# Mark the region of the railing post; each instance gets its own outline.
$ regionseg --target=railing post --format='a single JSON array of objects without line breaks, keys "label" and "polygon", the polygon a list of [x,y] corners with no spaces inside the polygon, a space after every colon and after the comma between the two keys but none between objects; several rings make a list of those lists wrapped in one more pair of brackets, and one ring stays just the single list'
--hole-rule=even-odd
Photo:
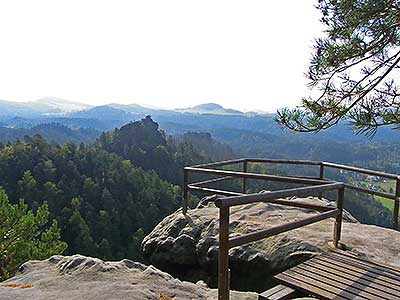
[{"label": "railing post", "polygon": [[218,300],[229,300],[229,264],[229,207],[220,207],[219,230],[219,247],[218,270]]},{"label": "railing post", "polygon": [[183,199],[183,214],[186,215],[188,209],[189,195],[188,183],[189,181],[189,171],[185,169],[184,170],[184,174]]},{"label": "railing post", "polygon": [[395,229],[399,229],[399,224],[398,220],[399,218],[399,214],[400,188],[400,180],[398,177],[396,180],[395,194],[396,198],[394,202],[393,213],[393,219],[392,221],[394,230]]},{"label": "railing post", "polygon": [[319,179],[324,179],[324,165],[322,161],[320,164],[320,166]]},{"label": "railing post", "polygon": [[339,240],[341,239],[341,234],[342,224],[343,214],[344,194],[344,187],[338,189],[337,198],[337,208],[340,209],[340,213],[336,216],[336,219],[334,224],[333,243],[336,248],[337,248],[339,244]]},{"label": "railing post", "polygon": [[[245,177],[243,177],[242,192],[244,194],[246,194],[247,186],[247,178]],[[243,173],[247,173],[248,163],[247,158],[245,161],[244,159],[243,166]]]},{"label": "railing post", "polygon": [[[319,179],[322,179],[320,180],[324,179],[324,165],[322,161],[320,164],[319,177]],[[322,195],[322,191],[318,196],[319,199],[322,199],[323,193]]]}]

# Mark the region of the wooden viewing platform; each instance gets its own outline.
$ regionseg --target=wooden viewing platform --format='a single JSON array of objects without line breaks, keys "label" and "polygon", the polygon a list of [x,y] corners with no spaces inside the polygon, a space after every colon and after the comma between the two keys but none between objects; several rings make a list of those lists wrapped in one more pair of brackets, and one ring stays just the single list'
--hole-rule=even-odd
[{"label": "wooden viewing platform", "polygon": [[[218,198],[215,203],[219,210],[219,246],[218,269],[218,300],[229,300],[230,273],[229,268],[229,249],[266,238],[330,218],[334,218],[333,237],[333,244],[337,249],[341,236],[343,209],[346,188],[385,198],[394,201],[392,220],[394,228],[398,230],[400,190],[400,176],[382,172],[325,162],[290,160],[253,159],[245,158],[188,167],[184,168],[184,191],[183,214],[187,212],[188,208],[189,191],[195,191],[227,196]],[[275,287],[259,295],[259,300],[283,300],[290,299],[300,292],[307,295],[315,296],[319,299],[356,300],[385,300],[400,299],[400,270],[396,268],[361,259],[338,250],[316,256],[298,265],[275,276],[282,284]],[[300,220],[229,238],[229,221],[230,207],[257,202],[263,202],[311,209],[317,211],[316,215]],[[329,179],[324,176],[325,168],[332,168],[381,177],[395,182],[393,194],[378,191]],[[252,163],[279,164],[314,166],[319,167],[319,176],[315,177],[303,176],[281,176],[265,174],[248,173],[248,166]],[[253,179],[309,185],[308,186],[262,193],[247,194],[247,179]],[[337,191],[336,207],[332,207],[313,204],[300,203],[281,198],[314,194],[318,196],[327,191]],[[236,178],[242,178],[242,192],[220,190],[208,187],[208,184],[229,180]],[[221,177],[190,183],[189,178],[189,173],[202,173]],[[215,168],[243,163],[243,172]]]},{"label": "wooden viewing platform", "polygon": [[[318,255],[298,265],[275,276],[286,287],[316,296],[320,299],[353,300],[391,300],[400,299],[400,269],[361,259],[341,251],[334,251]],[[270,295],[260,295],[259,300],[285,299],[274,293]]]}]

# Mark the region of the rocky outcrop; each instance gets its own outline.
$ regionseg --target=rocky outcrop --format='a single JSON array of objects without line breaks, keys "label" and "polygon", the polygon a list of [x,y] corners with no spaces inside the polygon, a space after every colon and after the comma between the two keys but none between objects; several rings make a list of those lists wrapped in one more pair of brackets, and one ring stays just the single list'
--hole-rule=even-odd
[{"label": "rocky outcrop", "polygon": [[[218,253],[218,210],[210,199],[205,199],[198,208],[190,210],[185,217],[180,210],[165,218],[144,240],[142,244],[143,253],[151,263],[177,277],[192,281],[203,279],[211,286],[216,286],[216,281]],[[230,250],[231,285],[234,289],[259,291],[264,290],[273,284],[272,276],[307,259],[316,253],[331,249],[333,219],[324,221]],[[342,247],[354,254],[385,263],[400,266],[400,232],[370,225],[364,225],[357,222],[351,215],[346,212],[341,241]],[[230,208],[230,229],[231,235],[246,233],[305,218],[317,213],[313,210],[263,203],[259,203]],[[329,205],[327,201],[320,200],[316,198],[301,198],[291,200]]]},{"label": "rocky outcrop", "polygon": [[[68,257],[60,256],[55,256],[43,261],[29,261],[20,267],[16,276],[0,284],[0,299],[5,300],[122,300],[158,300],[162,299],[181,300],[207,300],[216,299],[216,291],[209,289],[205,283],[200,282],[196,284],[187,282],[183,282],[166,273],[159,270],[152,266],[148,266],[128,260],[124,260],[117,262],[105,262],[99,259],[77,255]],[[246,293],[232,292],[231,300],[257,300],[257,295],[253,293]]]}]

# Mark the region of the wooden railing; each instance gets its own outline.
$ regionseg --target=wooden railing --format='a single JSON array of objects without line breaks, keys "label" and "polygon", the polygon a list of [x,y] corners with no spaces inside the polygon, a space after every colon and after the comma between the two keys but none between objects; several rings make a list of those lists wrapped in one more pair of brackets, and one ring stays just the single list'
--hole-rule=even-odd
[{"label": "wooden railing", "polygon": [[[341,233],[344,199],[345,189],[350,189],[394,200],[393,219],[393,227],[398,229],[400,186],[400,177],[396,175],[382,172],[326,162],[321,162],[298,160],[253,159],[245,158],[186,167],[184,171],[184,190],[183,213],[187,214],[190,190],[227,196],[218,198],[214,203],[219,209],[219,246],[218,269],[218,300],[229,300],[229,284],[230,280],[229,263],[229,249],[234,247],[253,242],[298,228],[330,218],[335,217],[333,233],[333,245],[338,248]],[[229,238],[230,207],[257,202],[263,202],[312,209],[320,213],[307,218]],[[325,168],[333,168],[395,180],[394,194],[372,190],[362,187],[335,181],[325,178],[324,174]],[[293,176],[282,176],[252,173],[248,172],[248,163],[290,164],[294,165],[319,166],[319,177]],[[309,186],[262,193],[247,194],[247,179],[255,179],[309,185]],[[311,194],[319,194],[333,190],[337,191],[336,207],[312,204],[283,199],[294,196],[305,196]],[[208,184],[232,179],[234,178],[242,178],[242,193],[208,188]],[[222,176],[217,178],[189,183],[189,173],[201,173]],[[223,170],[213,168],[234,164],[243,164],[242,172]]]},{"label": "wooden railing", "polygon": [[[187,213],[189,195],[190,191],[195,191],[228,196],[240,196],[247,193],[247,179],[253,179],[310,185],[319,185],[329,183],[334,181],[325,177],[326,169],[330,168],[335,169],[380,177],[384,179],[394,180],[395,183],[393,187],[394,193],[390,193],[374,190],[348,183],[344,183],[346,189],[354,190],[392,200],[394,202],[392,214],[392,227],[399,230],[399,211],[400,189],[400,176],[393,174],[350,166],[328,162],[317,161],[299,160],[267,159],[249,158],[237,159],[198,165],[187,167],[184,168],[184,179],[183,212]],[[250,163],[281,164],[292,165],[315,166],[319,167],[319,177],[295,176],[281,176],[265,174],[249,173],[248,171]],[[242,178],[242,192],[237,192],[215,189],[207,187],[208,184],[229,180],[235,178]],[[221,176],[217,178],[203,181],[190,183],[189,180],[190,173],[198,173]],[[242,172],[216,169],[218,167],[242,164]]]}]

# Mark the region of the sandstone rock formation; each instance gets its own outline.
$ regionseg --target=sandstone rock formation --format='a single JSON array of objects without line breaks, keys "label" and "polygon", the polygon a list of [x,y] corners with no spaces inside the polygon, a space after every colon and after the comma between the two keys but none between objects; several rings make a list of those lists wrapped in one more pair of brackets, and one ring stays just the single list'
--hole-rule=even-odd
[{"label": "sandstone rock formation", "polygon": [[[16,276],[0,284],[0,300],[7,300],[126,300],[157,300],[161,299],[184,300],[207,300],[216,299],[216,291],[208,288],[205,284],[200,282],[196,284],[187,282],[183,282],[151,266],[147,266],[128,260],[124,260],[117,262],[104,262],[99,259],[77,255],[68,257],[60,256],[55,256],[43,261],[29,261],[20,267]],[[257,295],[253,293],[246,293],[232,292],[232,300],[257,300]]]},{"label": "sandstone rock formation", "polygon": [[[190,210],[185,217],[180,210],[167,217],[155,227],[153,231],[145,238],[142,244],[143,253],[154,265],[182,279],[193,281],[203,279],[211,286],[216,286],[218,231],[218,210],[211,201],[206,200],[196,209]],[[231,284],[234,289],[259,291],[264,290],[274,284],[272,276],[307,259],[314,254],[331,248],[333,224],[333,219],[327,220],[250,244],[230,249]],[[350,214],[345,213],[341,242],[343,247],[354,254],[385,263],[400,266],[400,232],[371,225],[364,225],[357,222]],[[284,223],[305,218],[317,213],[312,210],[262,203],[258,203],[231,208],[230,229],[231,235],[246,233]],[[328,203],[317,198],[300,198],[292,201],[302,201],[328,205]]]}]

